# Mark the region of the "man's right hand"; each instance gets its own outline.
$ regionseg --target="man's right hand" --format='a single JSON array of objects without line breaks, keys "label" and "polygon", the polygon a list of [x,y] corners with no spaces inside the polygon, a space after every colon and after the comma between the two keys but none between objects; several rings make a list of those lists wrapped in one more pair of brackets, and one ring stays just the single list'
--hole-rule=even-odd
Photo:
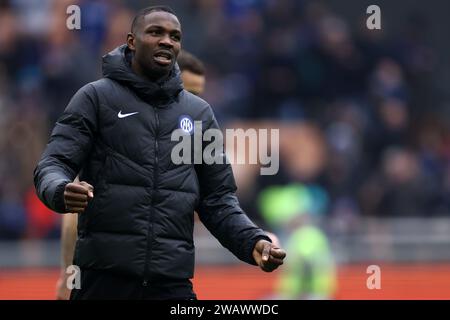
[{"label": "man's right hand", "polygon": [[85,208],[87,207],[88,203],[94,196],[93,192],[94,190],[93,186],[84,181],[80,182],[68,183],[65,187],[64,195],[64,199],[66,210],[66,212],[76,213],[80,213],[84,212]]}]

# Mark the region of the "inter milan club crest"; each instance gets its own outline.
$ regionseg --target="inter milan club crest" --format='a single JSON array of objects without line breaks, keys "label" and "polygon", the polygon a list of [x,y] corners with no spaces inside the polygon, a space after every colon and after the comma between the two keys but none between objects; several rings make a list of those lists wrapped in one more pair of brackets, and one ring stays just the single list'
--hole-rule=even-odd
[{"label": "inter milan club crest", "polygon": [[182,115],[179,119],[179,128],[188,134],[192,134],[194,130],[194,125],[193,121],[191,117],[186,115]]}]

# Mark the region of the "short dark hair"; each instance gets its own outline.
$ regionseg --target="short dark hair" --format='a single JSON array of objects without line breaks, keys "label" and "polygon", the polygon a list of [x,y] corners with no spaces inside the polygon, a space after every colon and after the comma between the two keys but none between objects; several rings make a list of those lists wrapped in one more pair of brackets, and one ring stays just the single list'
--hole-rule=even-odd
[{"label": "short dark hair", "polygon": [[181,50],[177,58],[177,62],[181,71],[182,71],[186,70],[198,75],[204,75],[205,73],[205,67],[202,61],[198,58],[192,54],[184,50]]},{"label": "short dark hair", "polygon": [[176,15],[174,11],[168,6],[160,5],[156,6],[152,6],[142,9],[137,13],[132,22],[131,27],[131,32],[135,32],[137,26],[142,19],[147,15],[152,12],[167,12]]}]

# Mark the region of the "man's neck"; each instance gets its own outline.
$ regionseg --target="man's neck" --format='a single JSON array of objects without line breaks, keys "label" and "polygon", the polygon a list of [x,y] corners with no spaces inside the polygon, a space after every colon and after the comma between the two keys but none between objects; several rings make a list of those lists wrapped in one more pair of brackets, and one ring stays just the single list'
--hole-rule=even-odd
[{"label": "man's neck", "polygon": [[169,74],[162,75],[158,75],[154,73],[153,74],[149,72],[145,72],[142,67],[138,64],[134,58],[132,58],[131,61],[131,69],[138,75],[150,82],[154,82],[159,83],[163,81],[168,78]]}]

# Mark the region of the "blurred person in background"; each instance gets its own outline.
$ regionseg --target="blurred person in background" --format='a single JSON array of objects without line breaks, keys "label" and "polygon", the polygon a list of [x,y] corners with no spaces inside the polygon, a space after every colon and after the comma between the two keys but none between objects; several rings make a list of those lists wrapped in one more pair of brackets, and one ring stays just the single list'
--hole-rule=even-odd
[{"label": "blurred person in background", "polygon": [[318,218],[327,210],[328,202],[325,191],[317,186],[309,186],[297,183],[280,186],[272,186],[262,190],[258,198],[259,206],[262,213],[271,226],[277,229],[284,237],[281,242],[285,244],[289,254],[285,261],[285,265],[278,279],[275,297],[279,299],[332,299],[336,291],[337,283],[336,267],[327,235],[317,225]]},{"label": "blurred person in background", "polygon": [[203,94],[205,87],[205,67],[202,61],[200,60],[192,54],[184,50],[181,50],[178,56],[177,60],[181,73],[181,77],[185,89],[195,95],[199,96]]},{"label": "blurred person in background", "polygon": [[300,215],[289,222],[292,228],[286,243],[286,248],[290,254],[283,271],[282,271],[277,284],[277,290],[280,299],[298,300],[299,299],[314,300],[333,299],[337,289],[337,275],[336,268],[328,238],[322,230],[309,221],[308,213],[298,213]]},{"label": "blurred person in background", "polygon": [[[73,264],[74,253],[77,237],[77,233],[78,215],[69,213],[62,216],[61,239],[61,267],[59,279],[57,280],[56,291],[56,298],[59,300],[69,300],[71,289],[68,288],[67,283],[70,274],[66,273],[67,267]],[[199,96],[204,92],[205,84],[205,70],[203,62],[198,58],[185,50],[181,50],[177,58],[177,62],[180,70],[184,88],[188,91]],[[273,244],[278,247],[280,246],[275,235],[273,234],[268,234],[269,238],[271,238]]]},{"label": "blurred person in background", "polygon": [[431,177],[422,172],[417,154],[411,150],[400,147],[390,147],[383,155],[382,172],[377,176],[383,180],[383,187],[376,210],[379,216],[395,217],[404,216],[409,216],[418,217],[431,208],[435,207],[435,198],[439,191],[439,184]]},{"label": "blurred person in background", "polygon": [[[120,46],[103,58],[104,78],[85,86],[77,92],[58,121],[45,151],[35,171],[35,185],[40,199],[50,208],[60,213],[79,212],[78,233],[74,263],[81,268],[81,288],[72,290],[70,299],[100,299],[104,298],[129,299],[196,299],[190,280],[193,276],[194,250],[192,239],[194,208],[198,211],[201,220],[220,242],[243,261],[258,266],[266,272],[272,271],[283,263],[284,251],[274,246],[262,230],[251,222],[239,206],[236,196],[233,175],[229,164],[198,165],[185,164],[177,168],[170,159],[171,150],[175,143],[169,139],[172,129],[162,134],[162,128],[176,128],[180,119],[200,119],[209,124],[208,128],[218,128],[209,104],[183,89],[176,58],[181,48],[181,26],[174,12],[168,7],[158,6],[144,9],[136,15],[125,45]],[[136,137],[137,132],[147,147],[141,147],[138,140],[132,145],[129,138]],[[141,114],[147,114],[152,123],[139,121]],[[81,169],[80,182],[72,182]],[[153,159],[150,164],[144,165],[143,159]],[[110,107],[99,112],[100,105]],[[192,120],[188,134],[193,132]],[[148,110],[147,105],[157,106]],[[110,101],[112,92],[116,97]],[[110,127],[115,127],[113,136]]]}]

